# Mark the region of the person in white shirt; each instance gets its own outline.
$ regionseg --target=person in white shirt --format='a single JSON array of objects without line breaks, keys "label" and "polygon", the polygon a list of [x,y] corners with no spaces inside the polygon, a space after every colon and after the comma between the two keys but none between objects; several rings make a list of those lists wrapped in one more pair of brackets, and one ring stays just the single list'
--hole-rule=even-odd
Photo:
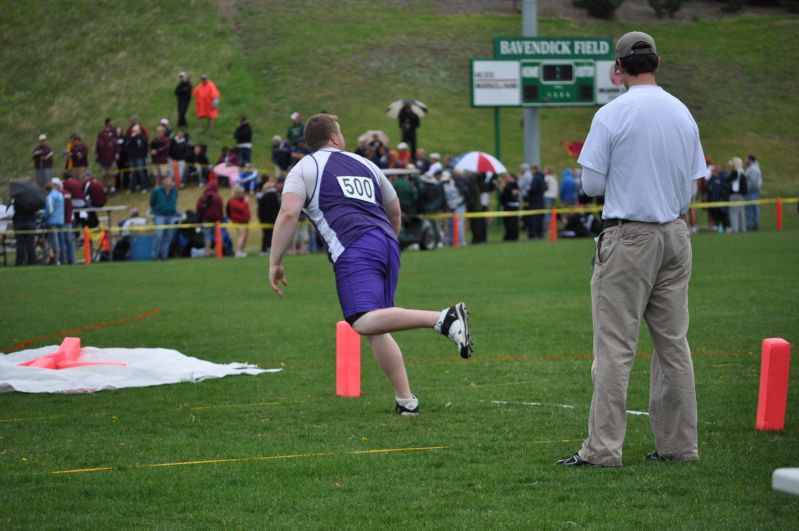
[{"label": "person in white shirt", "polygon": [[[526,203],[532,183],[533,175],[530,164],[524,162],[520,164],[518,180],[519,193],[521,200],[521,209],[525,211],[529,207]],[[524,231],[528,231],[531,219],[531,216],[522,216],[522,226]]]},{"label": "person in white shirt", "polygon": [[594,357],[592,368],[594,390],[589,417],[588,437],[578,452],[557,462],[564,466],[621,466],[626,424],[626,396],[629,377],[637,352],[639,330],[642,318],[646,321],[655,348],[652,357],[649,416],[657,448],[646,457],[653,460],[689,461],[698,459],[696,394],[688,337],[688,292],[692,254],[688,228],[682,216],[688,211],[692,181],[708,174],[697,125],[685,105],[656,84],[655,73],[660,61],[653,38],[642,32],[630,32],[619,38],[616,49],[616,67],[628,91],[597,111],[578,161],[582,166],[582,188],[588,196],[604,195],[603,230],[598,239],[591,287],[594,334]]},{"label": "person in white shirt", "polygon": [[745,205],[739,203],[746,200],[747,188],[746,176],[743,169],[743,160],[739,157],[733,157],[728,161],[729,171],[727,181],[730,191],[729,201],[734,204],[729,206],[730,228],[730,233],[745,232],[746,228]]},{"label": "person in white shirt", "polygon": [[546,189],[544,196],[545,208],[552,208],[559,197],[559,183],[553,167],[550,165],[546,165],[544,173],[544,177],[546,185]]},{"label": "person in white shirt", "polygon": [[432,153],[430,157],[431,163],[427,173],[435,177],[444,170],[444,166],[441,162],[441,158],[440,154],[436,152],[437,153]]},{"label": "person in white shirt", "polygon": [[[754,155],[748,154],[746,161],[746,175],[748,191],[745,199],[750,201],[759,199],[762,185],[762,176],[759,163]],[[746,230],[759,230],[760,212],[759,204],[750,204],[745,206],[746,214]]]}]

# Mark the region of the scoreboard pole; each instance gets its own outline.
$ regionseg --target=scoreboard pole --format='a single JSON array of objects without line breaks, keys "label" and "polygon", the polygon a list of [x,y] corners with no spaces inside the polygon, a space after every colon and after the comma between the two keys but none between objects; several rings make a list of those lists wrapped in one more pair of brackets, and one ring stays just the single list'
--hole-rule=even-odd
[{"label": "scoreboard pole", "polygon": [[[524,136],[523,140],[524,150],[524,161],[532,165],[536,165],[541,166],[540,147],[541,142],[540,131],[540,112],[538,108],[532,107],[523,107],[523,118]],[[526,37],[537,37],[537,0],[523,0],[522,7],[522,35]]]},{"label": "scoreboard pole", "polygon": [[495,147],[495,151],[494,156],[499,160],[501,160],[501,139],[500,132],[501,134],[500,119],[500,107],[494,107],[494,129]]}]

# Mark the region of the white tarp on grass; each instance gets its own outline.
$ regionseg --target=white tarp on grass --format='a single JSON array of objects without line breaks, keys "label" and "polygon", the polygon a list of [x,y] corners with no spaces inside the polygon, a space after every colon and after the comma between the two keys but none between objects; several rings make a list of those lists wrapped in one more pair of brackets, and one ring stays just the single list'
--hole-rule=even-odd
[{"label": "white tarp on grass", "polygon": [[280,371],[283,369],[262,369],[253,364],[238,363],[218,364],[187,356],[175,350],[156,348],[103,348],[85,347],[81,349],[80,361],[122,362],[127,366],[99,365],[56,370],[41,368],[18,366],[18,363],[56,352],[59,347],[55,345],[5,354],[0,353],[0,393],[15,391],[31,393],[51,393],[64,392],[69,393],[88,392],[133,387],[143,387],[184,382],[198,382],[210,378],[219,378],[232,375],[254,375]]}]

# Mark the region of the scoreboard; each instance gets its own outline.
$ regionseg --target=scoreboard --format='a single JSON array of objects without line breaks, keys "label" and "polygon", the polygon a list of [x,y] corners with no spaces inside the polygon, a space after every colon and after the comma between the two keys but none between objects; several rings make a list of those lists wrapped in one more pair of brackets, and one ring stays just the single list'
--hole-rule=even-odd
[{"label": "scoreboard", "polygon": [[584,60],[561,61],[541,60],[521,60],[522,105],[582,104],[593,105],[595,100],[594,87],[595,68],[592,61]]},{"label": "scoreboard", "polygon": [[624,92],[620,77],[613,71],[614,59],[613,39],[609,38],[585,37],[495,37],[494,42],[494,59],[472,59],[472,106],[520,106],[545,107],[602,105]]}]

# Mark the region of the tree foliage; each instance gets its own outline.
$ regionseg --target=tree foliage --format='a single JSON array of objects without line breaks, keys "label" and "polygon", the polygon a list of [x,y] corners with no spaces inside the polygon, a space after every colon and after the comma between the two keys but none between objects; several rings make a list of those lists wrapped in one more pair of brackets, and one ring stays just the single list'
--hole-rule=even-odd
[{"label": "tree foliage", "polygon": [[590,16],[597,18],[608,19],[614,18],[617,8],[622,4],[624,0],[573,0],[573,4],[577,7],[584,8]]},{"label": "tree foliage", "polygon": [[675,14],[681,9],[685,2],[685,0],[648,0],[650,5],[655,12],[658,18],[662,18],[667,15],[670,18],[674,18]]}]

